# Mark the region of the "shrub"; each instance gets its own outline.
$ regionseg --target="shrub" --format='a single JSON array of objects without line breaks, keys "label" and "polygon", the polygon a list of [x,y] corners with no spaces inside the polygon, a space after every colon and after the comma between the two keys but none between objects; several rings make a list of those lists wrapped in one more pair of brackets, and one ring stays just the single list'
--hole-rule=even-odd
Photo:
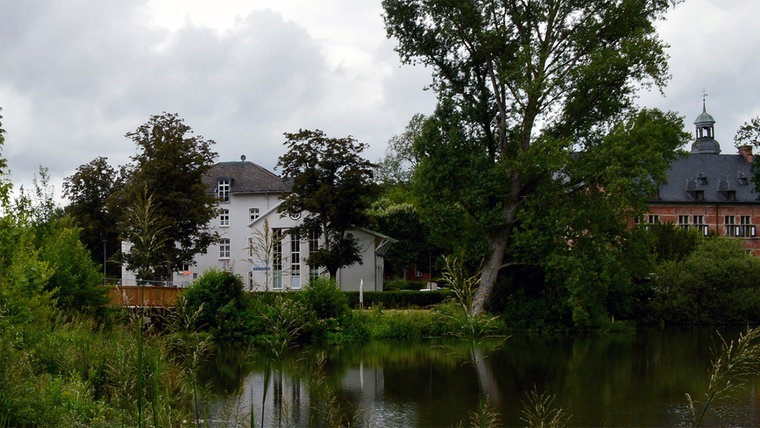
[{"label": "shrub", "polygon": [[346,294],[339,289],[334,281],[323,277],[318,277],[310,282],[307,288],[301,293],[304,303],[313,311],[319,320],[332,318],[339,319],[349,313],[348,300]]},{"label": "shrub", "polygon": [[191,312],[201,311],[195,321],[195,328],[199,330],[207,330],[212,332],[216,339],[225,338],[239,338],[246,329],[245,306],[242,281],[240,277],[230,272],[212,269],[206,272],[183,293],[187,308]]},{"label": "shrub", "polygon": [[[410,309],[427,308],[440,303],[452,296],[451,290],[443,289],[442,290],[421,292],[419,291],[404,291],[364,292],[363,295],[365,308],[380,306],[387,309]],[[345,292],[348,299],[349,307],[354,308],[359,308],[359,292]]]},{"label": "shrub", "polygon": [[[654,317],[671,324],[711,324],[744,323],[755,317],[745,311],[757,305],[757,293],[752,293],[760,288],[760,261],[748,254],[739,241],[717,237],[703,240],[693,252],[679,261],[673,260],[661,263],[658,267],[653,281],[654,293],[651,309],[654,313]],[[749,297],[751,301],[744,301]]]}]

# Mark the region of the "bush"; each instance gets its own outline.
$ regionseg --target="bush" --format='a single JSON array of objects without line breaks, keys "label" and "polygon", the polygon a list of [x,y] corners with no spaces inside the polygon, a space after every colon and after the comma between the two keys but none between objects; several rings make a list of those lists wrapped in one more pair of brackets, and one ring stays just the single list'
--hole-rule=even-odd
[{"label": "bush", "polygon": [[217,340],[223,338],[240,338],[247,328],[246,310],[243,294],[243,285],[240,277],[230,272],[212,269],[206,272],[182,294],[186,300],[187,310],[192,313],[201,310],[193,325],[196,330],[212,332]]},{"label": "bush", "polygon": [[655,278],[652,282],[654,293],[651,309],[653,318],[669,324],[707,325],[712,324],[744,324],[756,316],[747,312],[758,305],[758,290],[760,290],[760,261],[747,253],[739,240],[717,238],[703,240],[693,252],[679,261],[672,260],[661,263],[657,269]]},{"label": "bush", "polygon": [[[404,291],[364,292],[363,295],[365,308],[380,306],[387,309],[412,309],[427,308],[440,303],[452,296],[451,290],[443,289],[442,290],[421,292],[419,291]],[[349,306],[354,309],[359,308],[359,292],[350,291],[345,293],[348,299]]]},{"label": "bush", "polygon": [[340,319],[349,313],[348,300],[346,294],[339,289],[334,280],[322,277],[318,277],[310,282],[307,288],[301,293],[304,303],[313,311],[318,319]]}]

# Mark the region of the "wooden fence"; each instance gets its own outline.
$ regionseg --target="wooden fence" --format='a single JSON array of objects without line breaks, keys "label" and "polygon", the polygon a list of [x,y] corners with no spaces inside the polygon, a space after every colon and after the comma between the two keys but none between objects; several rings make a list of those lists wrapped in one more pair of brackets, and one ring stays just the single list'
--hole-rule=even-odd
[{"label": "wooden fence", "polygon": [[120,305],[126,307],[140,306],[145,307],[175,307],[178,297],[184,289],[184,288],[152,286],[115,286],[109,291],[111,305]]}]

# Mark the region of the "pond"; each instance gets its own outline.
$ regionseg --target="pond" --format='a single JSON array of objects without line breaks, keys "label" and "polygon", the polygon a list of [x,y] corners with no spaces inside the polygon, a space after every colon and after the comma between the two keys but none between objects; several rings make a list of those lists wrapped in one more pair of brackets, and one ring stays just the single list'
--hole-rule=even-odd
[{"label": "pond", "polygon": [[[252,417],[256,426],[295,426],[319,425],[447,427],[470,424],[470,414],[479,408],[480,397],[486,397],[492,411],[504,426],[524,426],[522,411],[528,402],[527,395],[533,389],[555,397],[552,406],[562,409],[569,417],[568,426],[686,426],[690,418],[685,393],[702,402],[707,385],[710,362],[720,343],[715,330],[652,331],[571,337],[516,335],[504,341],[473,346],[462,342],[374,343],[364,346],[303,350],[276,363],[260,359],[241,360],[241,355],[230,352],[221,354],[204,377],[218,395],[206,395],[201,406],[206,419],[225,426],[250,426]],[[705,424],[731,424],[741,426],[760,426],[760,396],[756,391],[760,383],[754,381],[745,396],[719,407],[721,416],[711,413]],[[738,331],[723,331],[725,339],[735,339]]]}]

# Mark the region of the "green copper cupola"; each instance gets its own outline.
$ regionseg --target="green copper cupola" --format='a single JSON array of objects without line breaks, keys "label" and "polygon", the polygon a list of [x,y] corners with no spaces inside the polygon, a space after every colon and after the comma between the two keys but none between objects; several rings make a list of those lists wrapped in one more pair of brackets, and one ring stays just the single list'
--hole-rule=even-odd
[{"label": "green copper cupola", "polygon": [[691,148],[691,154],[718,154],[721,152],[720,145],[714,138],[714,128],[715,120],[706,110],[705,99],[703,95],[703,111],[699,114],[694,122],[695,126],[695,133],[696,139]]}]

